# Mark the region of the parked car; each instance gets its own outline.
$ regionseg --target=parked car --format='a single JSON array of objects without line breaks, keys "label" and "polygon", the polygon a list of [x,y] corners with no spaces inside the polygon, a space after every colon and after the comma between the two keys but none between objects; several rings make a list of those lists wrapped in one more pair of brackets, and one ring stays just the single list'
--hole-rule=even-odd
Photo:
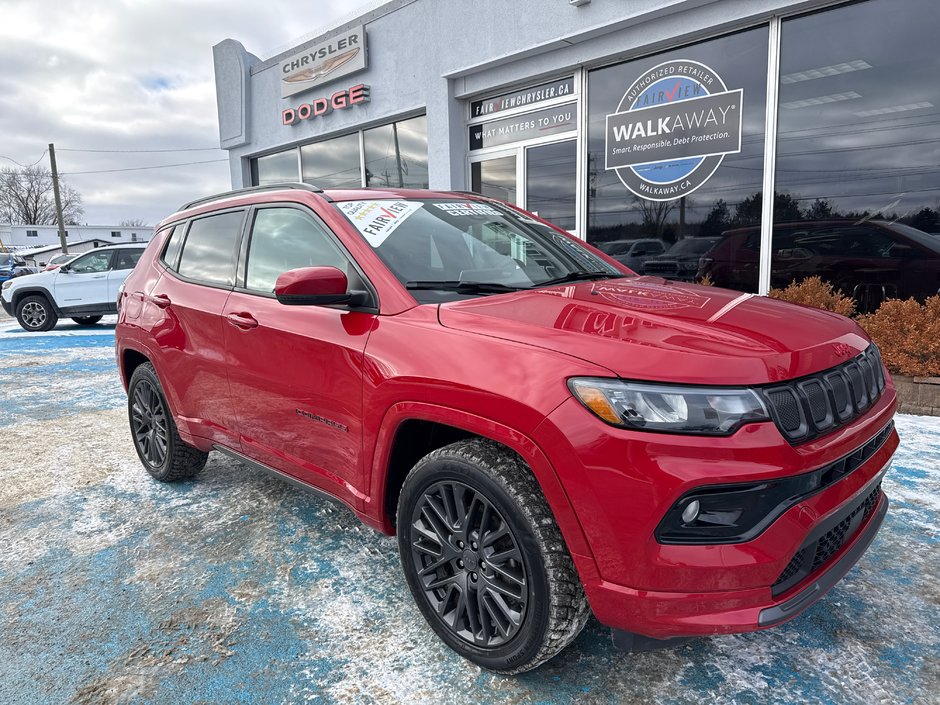
[{"label": "parked car", "polygon": [[60,254],[53,256],[46,264],[40,263],[43,267],[43,271],[52,271],[59,268],[62,265],[74,259],[77,255],[73,253],[67,254]]},{"label": "parked car", "polygon": [[617,240],[596,244],[599,249],[635,272],[641,272],[643,263],[653,257],[663,254],[666,248],[663,241],[655,238],[641,238],[630,240]]},{"label": "parked car", "polygon": [[0,291],[0,302],[7,314],[15,316],[23,329],[32,332],[48,331],[53,328],[61,317],[68,317],[80,325],[94,325],[105,315],[117,313],[116,304],[118,289],[139,260],[144,249],[143,245],[117,245],[97,249],[78,256],[55,270],[20,277],[4,282]]},{"label": "parked car", "polygon": [[793,618],[824,595],[864,553],[882,523],[888,503],[880,484],[899,441],[892,422],[897,397],[875,346],[854,322],[836,314],[722,289],[634,276],[613,259],[542,220],[498,201],[461,193],[361,189],[324,192],[304,183],[251,188],[193,201],[165,219],[121,293],[116,342],[121,378],[127,390],[130,434],[144,469],[159,482],[196,476],[211,450],[338,499],[368,525],[397,537],[404,576],[419,609],[437,635],[458,653],[483,667],[504,673],[525,672],[552,657],[575,638],[591,612],[613,631],[617,646],[639,649],[675,643],[669,639],[763,629]]},{"label": "parked car", "polygon": [[[812,276],[819,276],[855,301],[859,312],[874,312],[886,298],[915,298],[921,300],[938,293],[940,286],[940,241],[910,226],[881,220],[863,221],[840,219],[823,221],[799,221],[774,225],[771,261],[771,287],[780,288]],[[725,232],[723,240],[703,258],[700,274],[707,275],[718,286],[752,291],[758,280],[760,235],[759,226]]]},{"label": "parked car", "polygon": [[0,282],[4,282],[28,274],[34,273],[36,271],[27,265],[24,259],[14,253],[4,252],[0,252]]},{"label": "parked car", "polygon": [[716,237],[686,237],[676,242],[660,257],[647,260],[643,266],[642,273],[648,275],[659,276],[667,279],[685,281],[694,281],[699,269],[699,260],[722,238]]}]

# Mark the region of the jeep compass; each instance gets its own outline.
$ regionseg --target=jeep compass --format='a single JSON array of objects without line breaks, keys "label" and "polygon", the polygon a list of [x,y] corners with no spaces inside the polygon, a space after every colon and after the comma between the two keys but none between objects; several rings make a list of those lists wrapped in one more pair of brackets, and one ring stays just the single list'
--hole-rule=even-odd
[{"label": "jeep compass", "polygon": [[194,477],[212,450],[335,498],[371,527],[397,537],[403,573],[418,608],[436,634],[462,656],[494,672],[518,673],[538,666],[573,641],[591,614],[613,631],[615,645],[637,650],[698,636],[759,630],[790,620],[818,600],[855,564],[876,535],[888,508],[880,483],[899,441],[893,425],[895,392],[876,347],[854,322],[831,313],[748,294],[636,274],[603,253],[531,214],[473,194],[409,190],[322,190],[301,183],[243,189],[188,203],[163,222],[121,291],[115,351],[128,396],[129,428],[142,465],[159,482]]}]

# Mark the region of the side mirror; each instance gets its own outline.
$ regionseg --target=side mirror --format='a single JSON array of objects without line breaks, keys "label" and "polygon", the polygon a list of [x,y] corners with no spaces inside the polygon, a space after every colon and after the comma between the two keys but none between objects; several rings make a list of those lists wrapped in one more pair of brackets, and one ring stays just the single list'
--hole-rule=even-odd
[{"label": "side mirror", "polygon": [[323,266],[321,267],[309,267],[290,270],[281,274],[276,281],[274,292],[279,302],[285,305],[315,305],[320,306],[340,304],[365,305],[369,300],[369,293],[361,291],[348,292],[348,281],[345,273],[335,267]]}]

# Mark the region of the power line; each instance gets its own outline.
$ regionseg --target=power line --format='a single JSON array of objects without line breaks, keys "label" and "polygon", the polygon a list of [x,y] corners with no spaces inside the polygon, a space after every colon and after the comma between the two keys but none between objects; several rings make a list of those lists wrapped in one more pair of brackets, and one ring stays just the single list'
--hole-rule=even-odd
[{"label": "power line", "polygon": [[219,159],[189,162],[172,164],[156,165],[118,169],[86,171],[64,172],[60,175],[66,176],[92,174],[112,173],[121,172],[147,170],[186,166],[212,163],[227,162],[230,160],[226,159]]},{"label": "power line", "polygon": [[8,160],[16,164],[22,168],[30,168],[38,164],[47,154],[48,150],[44,150],[41,156],[34,162],[28,165],[21,164],[21,163],[14,159],[4,155],[0,155],[0,159],[1,158]]},{"label": "power line", "polygon": [[58,151],[63,152],[100,153],[161,153],[209,151],[222,151],[220,147],[206,147],[204,148],[196,147],[194,148],[151,149],[87,149],[65,148],[59,148]]}]

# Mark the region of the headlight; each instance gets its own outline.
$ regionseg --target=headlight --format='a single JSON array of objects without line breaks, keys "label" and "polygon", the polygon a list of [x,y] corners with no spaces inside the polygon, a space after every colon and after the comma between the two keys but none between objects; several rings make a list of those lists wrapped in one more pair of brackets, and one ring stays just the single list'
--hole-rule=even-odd
[{"label": "headlight", "polygon": [[771,420],[762,399],[751,389],[740,389],[678,386],[661,384],[639,383],[603,378],[575,378],[568,381],[570,390],[589,410],[606,422],[619,427],[642,430],[690,434],[729,435],[745,422]]},{"label": "headlight", "polygon": [[1,286],[0,284],[0,289],[5,290],[11,287],[13,283],[12,279],[11,279],[4,281]]}]

